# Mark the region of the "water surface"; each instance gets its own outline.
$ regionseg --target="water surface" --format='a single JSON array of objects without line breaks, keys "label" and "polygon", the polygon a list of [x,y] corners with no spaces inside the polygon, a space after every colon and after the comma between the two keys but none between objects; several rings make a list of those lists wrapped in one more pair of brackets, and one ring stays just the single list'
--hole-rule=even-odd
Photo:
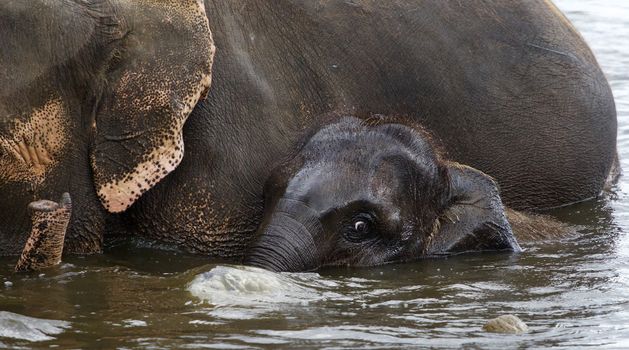
[{"label": "water surface", "polygon": [[[525,254],[479,254],[368,269],[334,269],[315,274],[275,274],[248,268],[210,264],[203,258],[177,253],[130,250],[121,247],[103,256],[67,259],[60,267],[40,273],[13,275],[11,271],[15,259],[0,259],[0,347],[47,348],[197,348],[212,349],[287,348],[356,348],[388,349],[402,346],[417,347],[486,349],[563,347],[568,348],[629,348],[629,177],[624,177],[612,192],[600,199],[556,212],[562,219],[582,226],[578,236],[558,242],[541,242],[527,245]],[[581,31],[594,50],[610,81],[615,94],[619,118],[619,152],[625,170],[629,156],[629,2],[622,0],[562,0],[557,3]],[[521,336],[488,334],[480,330],[485,321],[502,314],[518,314],[532,330]]]}]

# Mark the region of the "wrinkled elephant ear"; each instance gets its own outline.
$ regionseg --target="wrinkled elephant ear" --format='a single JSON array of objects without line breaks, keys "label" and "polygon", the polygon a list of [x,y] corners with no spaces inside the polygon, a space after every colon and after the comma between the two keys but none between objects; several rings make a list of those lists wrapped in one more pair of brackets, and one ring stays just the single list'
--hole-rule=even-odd
[{"label": "wrinkled elephant ear", "polygon": [[118,52],[106,74],[108,85],[97,111],[95,143],[91,156],[96,190],[103,205],[109,212],[122,212],[132,205],[142,194],[151,188],[177,167],[183,158],[184,150],[182,135],[183,125],[197,103],[207,91],[211,82],[211,69],[215,50],[203,2],[198,0],[153,0],[133,1],[121,0],[116,3],[118,20],[127,33],[118,45]]},{"label": "wrinkled elephant ear", "polygon": [[452,254],[476,251],[495,251],[502,250],[521,251],[505,214],[505,210],[499,195],[499,191],[494,181],[487,175],[475,169],[455,163],[449,163],[448,168],[450,180],[450,203],[444,214],[440,218],[435,230],[426,245],[426,255]]}]

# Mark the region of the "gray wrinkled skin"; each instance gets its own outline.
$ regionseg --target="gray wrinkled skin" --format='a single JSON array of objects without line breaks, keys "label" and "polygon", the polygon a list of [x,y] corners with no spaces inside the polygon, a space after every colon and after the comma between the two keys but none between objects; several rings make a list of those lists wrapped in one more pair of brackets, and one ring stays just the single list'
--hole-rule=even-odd
[{"label": "gray wrinkled skin", "polygon": [[[264,185],[278,165],[292,158],[314,133],[339,120],[331,112],[367,119],[376,114],[401,118],[401,125],[419,125],[428,130],[449,160],[489,175],[499,187],[502,203],[515,209],[537,211],[594,198],[601,192],[616,158],[616,112],[610,88],[589,48],[573,27],[550,2],[543,0],[513,4],[496,1],[354,1],[301,2],[293,0],[236,2],[207,0],[203,16],[198,8],[181,12],[181,5],[199,6],[196,1],[158,3],[96,0],[58,3],[41,0],[25,3],[10,2],[0,5],[0,16],[16,31],[0,30],[0,63],[10,73],[0,76],[0,134],[4,140],[0,162],[25,162],[8,176],[0,176],[0,254],[16,254],[23,248],[29,229],[26,207],[31,201],[71,192],[75,212],[68,229],[66,252],[95,253],[114,237],[135,235],[197,253],[240,261],[257,239],[259,224],[274,208],[265,207]],[[212,64],[212,87],[204,97],[208,66]],[[40,131],[50,127],[40,120],[54,120],[54,132]],[[63,42],[58,46],[42,45],[38,42]],[[211,43],[218,48],[212,60]],[[42,142],[42,134],[56,136]],[[18,83],[5,83],[17,77]]]}]

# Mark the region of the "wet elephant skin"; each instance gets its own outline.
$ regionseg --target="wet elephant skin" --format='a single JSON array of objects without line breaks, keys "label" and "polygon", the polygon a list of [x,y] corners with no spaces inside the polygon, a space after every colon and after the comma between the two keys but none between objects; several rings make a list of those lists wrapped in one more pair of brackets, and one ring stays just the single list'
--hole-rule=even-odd
[{"label": "wet elephant skin", "polygon": [[[337,120],[329,120],[331,112],[368,119],[374,114],[397,117],[422,126],[432,134],[448,159],[477,169],[493,177],[500,187],[503,203],[518,210],[542,210],[592,198],[600,194],[615,157],[616,114],[611,91],[589,48],[563,15],[548,1],[508,4],[498,1],[445,2],[441,1],[289,1],[204,2],[216,50],[212,70],[212,85],[206,98],[197,104],[183,127],[185,154],[178,167],[141,197],[124,214],[107,214],[97,184],[110,175],[92,177],[93,145],[100,137],[92,132],[89,116],[95,102],[74,94],[70,108],[82,111],[83,119],[72,121],[73,153],[66,165],[49,173],[60,178],[32,191],[26,186],[0,182],[0,195],[14,200],[0,204],[12,216],[1,221],[2,247],[12,246],[28,221],[19,208],[42,196],[53,197],[65,191],[72,193],[75,208],[68,238],[88,243],[71,246],[73,252],[100,251],[100,240],[114,233],[135,234],[195,252],[234,259],[242,258],[264,216],[264,185],[275,168],[292,157],[314,132]],[[121,50],[114,55],[115,62],[125,62],[133,52]],[[133,168],[135,158],[122,157],[120,169]]]},{"label": "wet elephant skin", "polygon": [[[130,212],[148,236],[186,245],[204,254],[234,255],[233,245],[241,246],[250,240],[264,211],[261,193],[271,170],[294,152],[311,130],[326,122],[320,117],[331,111],[346,111],[365,116],[374,113],[404,116],[425,126],[441,141],[450,159],[479,169],[497,179],[504,203],[514,208],[540,210],[598,196],[615,156],[615,108],[609,87],[588,47],[569,23],[550,3],[544,1],[508,5],[497,2],[358,2],[248,2],[245,6],[217,1],[206,3],[217,47],[212,86],[208,98],[197,106],[184,129],[188,154],[178,169]],[[159,210],[160,221],[151,220]],[[212,211],[194,210],[210,206]]]}]

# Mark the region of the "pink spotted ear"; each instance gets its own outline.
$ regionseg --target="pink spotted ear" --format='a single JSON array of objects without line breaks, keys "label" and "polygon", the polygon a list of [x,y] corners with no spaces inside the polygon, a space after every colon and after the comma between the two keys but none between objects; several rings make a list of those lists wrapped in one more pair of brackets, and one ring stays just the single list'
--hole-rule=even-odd
[{"label": "pink spotted ear", "polygon": [[215,49],[202,0],[161,0],[137,1],[119,0],[116,4],[120,21],[126,33],[120,45],[118,61],[113,63],[107,74],[108,87],[97,112],[95,143],[91,156],[94,180],[98,195],[105,208],[111,212],[124,212],[144,193],[154,186],[178,166],[184,156],[184,144],[182,136],[183,125],[197,103],[209,89],[211,82],[211,71]]}]

